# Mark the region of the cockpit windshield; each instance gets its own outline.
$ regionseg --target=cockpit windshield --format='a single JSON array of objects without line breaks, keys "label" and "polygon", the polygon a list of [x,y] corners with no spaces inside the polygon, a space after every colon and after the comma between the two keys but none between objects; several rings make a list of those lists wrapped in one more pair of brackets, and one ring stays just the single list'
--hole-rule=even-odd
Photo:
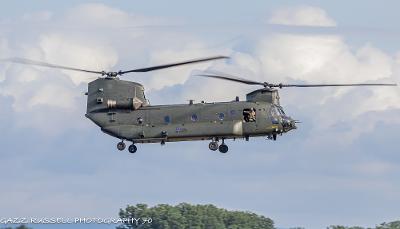
[{"label": "cockpit windshield", "polygon": [[276,117],[280,116],[280,113],[277,107],[276,106],[272,106],[271,109],[271,115],[272,117]]},{"label": "cockpit windshield", "polygon": [[277,107],[280,114],[280,115],[285,116],[286,115],[282,108],[283,107],[278,106],[280,107]]},{"label": "cockpit windshield", "polygon": [[270,113],[271,119],[273,124],[278,124],[279,122],[280,112],[277,106],[271,106]]}]

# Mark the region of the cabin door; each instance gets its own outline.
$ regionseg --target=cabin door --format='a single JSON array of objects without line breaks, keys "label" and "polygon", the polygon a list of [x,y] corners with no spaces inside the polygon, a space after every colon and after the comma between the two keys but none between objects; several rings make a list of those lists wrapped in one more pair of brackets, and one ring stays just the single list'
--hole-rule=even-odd
[{"label": "cabin door", "polygon": [[257,122],[258,124],[257,109],[254,107],[247,107],[249,108],[244,108],[242,112],[243,130],[244,135],[249,135],[253,133],[257,132]]}]

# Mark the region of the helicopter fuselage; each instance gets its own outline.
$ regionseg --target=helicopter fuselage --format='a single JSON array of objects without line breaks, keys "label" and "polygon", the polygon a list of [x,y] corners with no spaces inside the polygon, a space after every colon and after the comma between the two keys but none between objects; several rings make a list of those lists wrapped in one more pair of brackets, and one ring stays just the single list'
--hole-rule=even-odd
[{"label": "helicopter fuselage", "polygon": [[144,143],[199,140],[220,139],[245,138],[256,136],[266,136],[283,133],[295,128],[294,124],[289,122],[289,126],[285,126],[284,121],[289,118],[282,116],[278,111],[274,117],[272,110],[282,109],[265,102],[256,102],[237,101],[233,102],[205,103],[174,105],[146,106],[136,110],[116,110],[104,112],[91,113],[86,116],[100,126],[102,131],[117,138],[129,140],[138,143]]},{"label": "helicopter fuselage", "polygon": [[256,136],[267,136],[272,139],[276,139],[276,135],[289,131],[296,128],[294,121],[289,117],[285,115],[279,104],[279,97],[276,90],[258,90],[247,94],[247,101],[240,101],[236,99],[230,102],[204,103],[206,102],[174,105],[162,105],[150,106],[145,98],[143,86],[138,83],[116,79],[99,78],[89,84],[88,97],[87,117],[99,126],[103,132],[120,139],[131,141],[135,143],[146,143],[201,140],[210,140],[245,138]]}]

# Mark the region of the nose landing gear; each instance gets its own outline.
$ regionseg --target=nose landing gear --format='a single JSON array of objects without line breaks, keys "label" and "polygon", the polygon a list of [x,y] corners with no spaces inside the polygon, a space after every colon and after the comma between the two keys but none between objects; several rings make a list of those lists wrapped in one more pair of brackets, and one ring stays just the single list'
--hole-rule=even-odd
[{"label": "nose landing gear", "polygon": [[228,146],[227,145],[223,143],[223,145],[222,143],[219,147],[219,151],[222,153],[227,153],[228,151]]},{"label": "nose landing gear", "polygon": [[136,145],[132,144],[128,147],[128,151],[131,153],[135,153],[137,150],[137,149]]},{"label": "nose landing gear", "polygon": [[225,144],[224,139],[222,139],[222,143],[219,147],[219,151],[222,153],[227,153],[229,148],[227,148],[229,147]]}]

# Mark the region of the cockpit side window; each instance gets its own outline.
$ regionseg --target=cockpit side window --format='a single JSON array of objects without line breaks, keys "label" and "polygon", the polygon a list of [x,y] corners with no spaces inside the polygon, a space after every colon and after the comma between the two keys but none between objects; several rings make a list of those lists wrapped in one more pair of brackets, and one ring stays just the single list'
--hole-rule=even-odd
[{"label": "cockpit side window", "polygon": [[245,108],[243,111],[243,120],[246,122],[255,122],[256,120],[256,109],[254,108]]},{"label": "cockpit side window", "polygon": [[278,124],[279,122],[280,112],[278,108],[279,107],[273,106],[271,106],[270,112],[271,120],[273,124]]},{"label": "cockpit side window", "polygon": [[282,107],[278,107],[278,109],[281,115],[284,116],[285,116],[285,112],[283,111]]},{"label": "cockpit side window", "polygon": [[272,117],[277,117],[281,114],[280,113],[277,107],[276,106],[272,106],[271,108],[271,112],[270,112]]}]

